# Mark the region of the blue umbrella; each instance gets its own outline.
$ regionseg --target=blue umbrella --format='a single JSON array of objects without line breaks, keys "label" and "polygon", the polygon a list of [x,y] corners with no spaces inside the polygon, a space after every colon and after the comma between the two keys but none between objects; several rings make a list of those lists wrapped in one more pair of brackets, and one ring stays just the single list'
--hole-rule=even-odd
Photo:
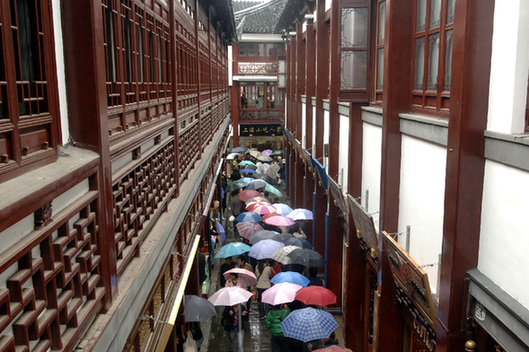
[{"label": "blue umbrella", "polygon": [[221,242],[222,246],[225,242],[226,238],[225,230],[224,228],[219,221],[216,221],[216,228],[217,232],[219,235],[221,239]]},{"label": "blue umbrella", "polygon": [[296,310],[289,314],[280,324],[281,329],[283,330],[284,336],[305,342],[316,340],[329,337],[332,332],[338,327],[338,324],[332,315],[326,311],[312,308],[305,308]]},{"label": "blue umbrella", "polygon": [[239,171],[242,173],[248,173],[253,174],[258,173],[255,170],[247,168],[245,168]]},{"label": "blue umbrella", "polygon": [[267,240],[262,240],[253,245],[250,250],[248,254],[249,256],[258,260],[267,259],[271,259],[275,251],[280,248],[285,246],[283,243],[269,239],[265,239]]},{"label": "blue umbrella", "polygon": [[238,153],[246,151],[246,148],[242,147],[235,147],[237,148],[233,148],[231,152],[234,153]]},{"label": "blue umbrella", "polygon": [[288,282],[300,285],[304,287],[306,287],[310,282],[310,280],[304,276],[296,272],[288,271],[284,272],[281,272],[275,275],[270,281],[271,283],[276,284],[284,282]]},{"label": "blue umbrella", "polygon": [[247,245],[241,242],[233,242],[228,244],[221,247],[215,256],[215,258],[226,258],[242,254],[247,252],[250,250],[250,246]]},{"label": "blue umbrella", "polygon": [[259,214],[252,212],[244,212],[240,214],[235,218],[235,221],[240,222],[258,222],[263,220],[261,216]]}]

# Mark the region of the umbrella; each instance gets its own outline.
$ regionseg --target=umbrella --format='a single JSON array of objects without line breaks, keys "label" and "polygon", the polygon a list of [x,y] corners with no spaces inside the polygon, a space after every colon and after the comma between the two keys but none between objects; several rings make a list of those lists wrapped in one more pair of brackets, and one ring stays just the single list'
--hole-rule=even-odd
[{"label": "umbrella", "polygon": [[256,207],[258,206],[265,205],[272,205],[265,199],[260,199],[262,200],[250,201],[246,202],[246,210],[251,211]]},{"label": "umbrella", "polygon": [[269,156],[273,154],[273,150],[269,149],[266,149],[262,151],[261,154],[265,156]]},{"label": "umbrella", "polygon": [[254,165],[255,167],[255,163],[251,162],[253,161],[248,160],[244,160],[240,162],[239,165],[243,166],[248,164],[250,165]]},{"label": "umbrella", "polygon": [[299,209],[294,209],[289,215],[288,213],[288,217],[295,221],[300,220],[313,220],[313,214],[310,210],[302,208],[297,208]]},{"label": "umbrella", "polygon": [[256,173],[256,171],[252,169],[248,168],[245,168],[239,171],[242,173],[248,173],[252,174]]},{"label": "umbrella", "polygon": [[[250,250],[250,246],[247,245],[241,242],[232,242],[220,248],[216,255],[215,254],[215,258],[226,258],[242,254],[247,252]],[[247,224],[245,223],[240,223],[243,224]]]},{"label": "umbrella", "polygon": [[240,222],[255,222],[262,221],[262,217],[258,214],[253,212],[244,212],[240,214],[235,218],[235,221]]},{"label": "umbrella", "polygon": [[287,205],[282,203],[275,203],[273,204],[276,209],[278,213],[284,216],[288,215],[289,213],[293,211],[293,209]]},{"label": "umbrella", "polygon": [[268,192],[278,196],[278,197],[282,197],[284,196],[280,190],[275,187],[271,185],[267,184],[264,190]]},{"label": "umbrella", "polygon": [[248,255],[253,258],[258,259],[256,260],[268,259],[272,258],[274,252],[279,248],[284,246],[284,244],[280,242],[271,239],[267,239],[258,242],[252,246]]},{"label": "umbrella", "polygon": [[264,219],[264,222],[270,225],[279,226],[290,226],[294,224],[294,221],[287,217],[279,215],[275,216],[271,216]]},{"label": "umbrella", "polygon": [[239,196],[240,200],[241,200],[244,202],[248,201],[250,198],[257,197],[263,197],[263,194],[255,190],[245,190],[241,192],[240,192]]},{"label": "umbrella", "polygon": [[292,234],[288,233],[281,233],[281,234],[277,236],[277,239],[284,243],[287,239],[293,238],[297,238]]},{"label": "umbrella", "polygon": [[263,227],[259,224],[255,222],[240,222],[236,224],[236,225],[239,235],[247,239],[249,239],[251,235],[257,232],[258,231],[263,230]]},{"label": "umbrella", "polygon": [[277,305],[287,303],[294,301],[296,294],[296,292],[303,288],[302,286],[295,284],[285,282],[273,286],[265,290],[262,295],[262,302],[267,303],[273,305]]},{"label": "umbrella", "polygon": [[311,282],[308,278],[297,272],[289,271],[285,271],[287,272],[281,272],[275,275],[270,281],[271,283],[276,284],[282,283],[284,282],[288,282],[300,285],[304,287],[305,287]]},{"label": "umbrella", "polygon": [[266,214],[272,213],[276,213],[276,210],[272,205],[268,204],[261,204],[253,207],[251,211],[257,213],[261,215]]},{"label": "umbrella", "polygon": [[295,299],[302,302],[307,305],[326,306],[331,304],[335,304],[337,298],[335,294],[330,290],[324,287],[320,286],[309,286],[305,287],[297,292]]},{"label": "umbrella", "polygon": [[262,155],[261,152],[260,152],[257,150],[251,150],[250,149],[249,154],[252,156],[256,158],[257,158]]},{"label": "umbrella", "polygon": [[221,239],[221,242],[223,245],[226,239],[225,229],[224,228],[218,220],[216,222],[216,228],[217,232],[219,235]]},{"label": "umbrella", "polygon": [[262,155],[257,158],[257,160],[264,162],[268,162],[273,161],[273,158],[269,157],[271,156]]},{"label": "umbrella", "polygon": [[278,242],[276,239],[277,236],[275,232],[267,230],[260,230],[262,231],[258,231],[251,235],[249,239],[251,244],[253,245],[263,240],[274,240]]},{"label": "umbrella", "polygon": [[244,166],[244,168],[249,169],[256,170],[257,168],[257,166],[255,165],[250,164],[246,163]]},{"label": "umbrella", "polygon": [[329,337],[332,332],[338,327],[338,324],[332,315],[326,311],[312,308],[306,308],[293,311],[279,324],[285,336],[288,337],[305,342]]},{"label": "umbrella", "polygon": [[228,184],[226,188],[226,192],[231,192],[238,189],[243,187],[244,185],[244,181],[238,180],[236,181],[234,181]]},{"label": "umbrella", "polygon": [[338,345],[331,345],[331,346],[323,348],[324,349],[318,349],[319,352],[353,352],[352,350]]},{"label": "umbrella", "polygon": [[288,257],[288,254],[292,251],[299,248],[300,247],[285,245],[285,247],[282,247],[276,250],[273,255],[272,258],[276,261],[286,265],[287,264],[291,264],[292,262],[291,258]]},{"label": "umbrella", "polygon": [[208,300],[209,301],[216,306],[232,306],[241,303],[246,303],[253,294],[247,290],[237,286],[229,287],[222,288],[213,294]]},{"label": "umbrella", "polygon": [[246,148],[242,147],[239,146],[239,147],[234,148],[230,151],[233,153],[238,153],[246,151]]},{"label": "umbrella", "polygon": [[270,203],[269,202],[266,198],[262,196],[257,196],[259,197],[253,197],[247,200],[246,203],[247,206],[250,205],[251,202],[258,201],[265,201],[266,203]]},{"label": "umbrella", "polygon": [[246,187],[250,182],[254,180],[252,177],[243,177],[239,180],[243,182],[244,182],[243,187]]},{"label": "umbrella", "polygon": [[293,251],[288,255],[292,260],[292,264],[300,264],[306,267],[321,267],[325,265],[324,259],[320,254],[315,251],[308,249],[304,249],[300,248]]},{"label": "umbrella", "polygon": [[270,155],[279,155],[283,154],[283,150],[276,150]]},{"label": "umbrella", "polygon": [[255,180],[256,179],[261,179],[269,183],[270,184],[277,184],[275,180],[273,178],[266,174],[258,174],[260,173],[254,175]]},{"label": "umbrella", "polygon": [[230,274],[237,274],[239,279],[243,279],[249,287],[257,284],[257,279],[255,275],[255,274],[248,270],[243,268],[234,268],[227,271],[223,274],[226,279],[229,279]]},{"label": "umbrella", "polygon": [[287,246],[295,246],[299,248],[307,249],[312,250],[312,245],[307,240],[299,238],[293,237],[294,238],[287,239],[282,242]]},{"label": "umbrella", "polygon": [[237,153],[231,153],[227,155],[226,159],[229,160],[233,160],[238,157],[241,156]]},{"label": "umbrella", "polygon": [[251,181],[246,188],[247,189],[252,189],[257,190],[255,189],[265,188],[268,184],[267,182],[261,179],[255,179]]},{"label": "umbrella", "polygon": [[195,295],[186,295],[184,299],[184,306],[185,322],[203,322],[212,317],[217,315],[214,305],[206,299]]}]

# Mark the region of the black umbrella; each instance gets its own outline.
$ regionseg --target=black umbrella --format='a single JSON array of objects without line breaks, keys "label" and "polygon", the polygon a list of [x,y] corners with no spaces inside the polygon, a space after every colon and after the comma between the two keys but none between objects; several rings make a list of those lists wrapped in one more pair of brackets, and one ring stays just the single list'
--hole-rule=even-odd
[{"label": "black umbrella", "polygon": [[277,184],[273,179],[273,178],[268,175],[264,174],[259,174],[259,173],[254,175],[254,178],[259,179],[261,179],[267,182],[272,185],[276,185]]},{"label": "black umbrella", "polygon": [[277,242],[277,234],[274,232],[266,230],[261,230],[256,232],[250,236],[250,244],[255,244],[260,241],[262,240],[269,239],[276,240]]},{"label": "black umbrella", "polygon": [[195,295],[186,295],[184,302],[185,322],[203,322],[217,314],[214,305],[206,299]]},{"label": "black umbrella", "polygon": [[323,267],[325,264],[323,257],[318,253],[312,250],[308,249],[304,249],[300,248],[292,251],[287,256],[292,259],[292,264],[300,264],[306,267]]},{"label": "black umbrella", "polygon": [[281,234],[277,236],[277,239],[283,242],[289,239],[295,238],[296,237],[292,234],[288,233],[281,233]]},{"label": "black umbrella", "polygon": [[290,238],[283,241],[283,242],[286,246],[293,245],[291,246],[296,246],[305,249],[312,249],[312,245],[307,240],[299,238],[293,237],[295,238]]}]

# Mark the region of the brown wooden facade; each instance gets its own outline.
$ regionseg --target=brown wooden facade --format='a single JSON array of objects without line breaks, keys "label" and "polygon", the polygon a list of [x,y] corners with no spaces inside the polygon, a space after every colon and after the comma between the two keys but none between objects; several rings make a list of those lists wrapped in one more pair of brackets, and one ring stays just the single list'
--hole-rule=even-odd
[{"label": "brown wooden facade", "polygon": [[[0,5],[0,182],[0,234],[3,245],[0,258],[0,351],[31,351],[87,349],[140,351],[157,348],[164,321],[169,318],[178,289],[193,294],[198,293],[196,256],[190,250],[195,237],[204,233],[204,210],[219,181],[217,175],[228,138],[230,95],[228,87],[228,62],[227,47],[233,37],[233,19],[228,2],[184,0],[89,0],[63,1],[52,10],[52,0],[14,1],[1,0]],[[64,47],[64,66],[57,65],[56,46]],[[188,283],[180,276],[186,264],[194,267]],[[59,86],[65,91],[67,109],[60,106]],[[176,351],[176,339],[170,338],[165,351]],[[60,28],[53,27],[60,10]]]},{"label": "brown wooden facade", "polygon": [[[288,171],[292,187],[288,189],[294,207],[307,207],[315,212],[313,246],[321,253],[326,253],[326,285],[343,298],[338,308],[344,314],[345,344],[354,351],[464,351],[465,342],[473,336],[467,322],[468,297],[464,294],[467,271],[477,266],[481,212],[483,171],[485,160],[483,151],[489,81],[492,27],[493,1],[480,2],[461,0],[450,1],[318,0],[314,2],[289,1],[286,8],[292,10],[279,21],[289,34],[286,49],[288,73],[286,122],[287,136],[285,140]],[[413,306],[395,284],[392,258],[382,237],[374,241],[366,241],[365,230],[357,227],[351,200],[362,198],[363,115],[366,107],[377,109],[381,115],[381,167],[379,228],[397,236],[398,229],[402,138],[400,114],[413,113],[443,119],[448,122],[448,136],[444,223],[438,309],[435,321],[428,325],[411,320],[402,307]],[[340,107],[348,112],[349,129],[348,160],[348,194],[342,194],[338,184],[340,140]],[[354,38],[345,40],[344,25],[351,13],[362,15]],[[302,108],[306,109],[305,131],[302,128]],[[439,5],[439,18],[435,18],[433,7]],[[328,128],[329,142],[324,142],[324,130]],[[327,163],[322,173],[318,169],[328,156]],[[352,57],[362,60],[360,65],[348,60]],[[324,123],[324,114],[330,115],[328,127]],[[305,137],[305,150],[300,144]]]}]

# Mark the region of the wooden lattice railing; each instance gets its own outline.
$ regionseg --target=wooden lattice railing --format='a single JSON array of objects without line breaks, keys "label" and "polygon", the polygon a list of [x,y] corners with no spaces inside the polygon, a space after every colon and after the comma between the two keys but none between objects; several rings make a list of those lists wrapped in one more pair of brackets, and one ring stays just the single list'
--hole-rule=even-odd
[{"label": "wooden lattice railing", "polygon": [[[45,351],[50,350],[71,351],[86,327],[101,307],[104,294],[101,277],[102,272],[98,228],[95,211],[97,207],[98,191],[89,191],[73,203],[41,224],[29,235],[5,252],[0,257],[0,272],[2,273],[0,285],[0,351]],[[51,204],[44,209],[51,214]]]}]

